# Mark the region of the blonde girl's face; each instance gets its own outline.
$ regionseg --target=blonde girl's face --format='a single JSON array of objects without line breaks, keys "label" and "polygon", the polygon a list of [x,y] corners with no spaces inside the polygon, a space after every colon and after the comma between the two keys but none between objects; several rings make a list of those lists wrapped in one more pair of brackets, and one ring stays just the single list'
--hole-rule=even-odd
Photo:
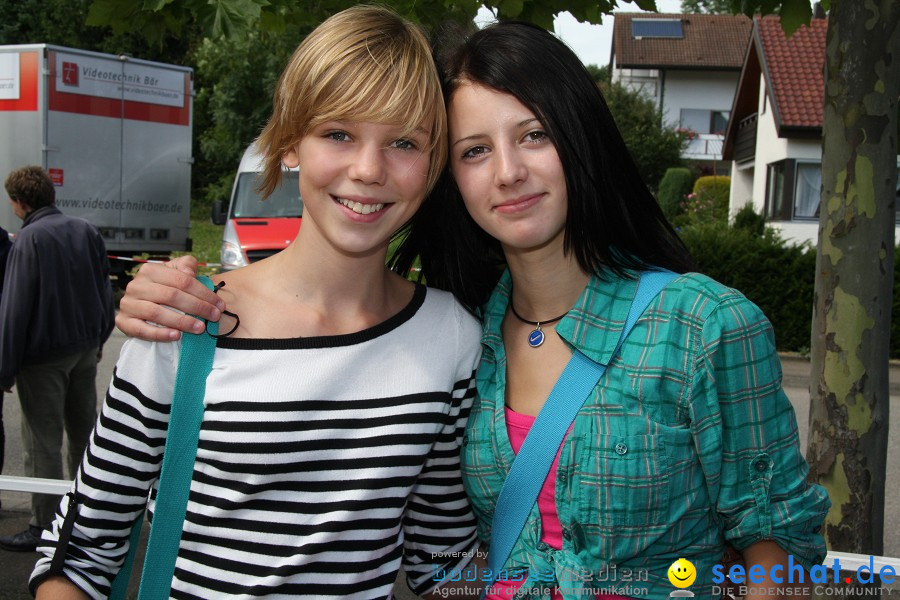
[{"label": "blonde girl's face", "polygon": [[390,236],[411,218],[421,205],[426,192],[430,160],[428,131],[420,127],[408,135],[405,126],[364,121],[336,120],[320,124],[309,131],[282,159],[286,167],[299,167],[299,185],[304,204],[304,221],[300,231],[307,229],[306,235],[315,233],[343,254],[364,255],[386,252]]},{"label": "blonde girl's face", "polygon": [[531,250],[557,244],[562,245],[567,213],[567,194],[564,171],[555,147],[536,116],[514,96],[479,84],[463,83],[451,96],[448,111],[450,135],[450,161],[451,169],[468,211],[478,225],[501,243],[506,253]]}]

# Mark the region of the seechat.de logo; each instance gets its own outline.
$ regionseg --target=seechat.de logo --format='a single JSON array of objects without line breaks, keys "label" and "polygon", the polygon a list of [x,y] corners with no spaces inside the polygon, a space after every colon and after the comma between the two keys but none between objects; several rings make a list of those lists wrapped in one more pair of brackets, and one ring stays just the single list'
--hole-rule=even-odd
[{"label": "seechat.de logo", "polygon": [[[849,576],[841,577],[842,569],[839,558],[835,558],[831,567],[824,564],[813,565],[808,574],[801,564],[795,562],[793,556],[789,554],[787,566],[773,565],[768,571],[761,565],[732,565],[728,570],[721,564],[714,565],[712,571],[713,575],[712,582],[717,585],[725,582],[726,578],[735,584],[757,584],[767,580],[777,584],[804,584],[808,582],[815,584],[827,584],[852,583],[854,578]],[[883,584],[892,584],[896,576],[896,569],[890,565],[884,565],[876,571],[874,563],[874,556],[869,556],[869,565],[863,564],[855,571],[855,581],[864,584],[872,583],[876,573]]]}]

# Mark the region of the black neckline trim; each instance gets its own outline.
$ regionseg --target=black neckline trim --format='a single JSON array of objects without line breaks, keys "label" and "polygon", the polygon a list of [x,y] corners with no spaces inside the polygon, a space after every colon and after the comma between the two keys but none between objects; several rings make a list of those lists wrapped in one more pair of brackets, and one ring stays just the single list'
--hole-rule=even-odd
[{"label": "black neckline trim", "polygon": [[426,286],[417,283],[411,300],[403,309],[383,322],[361,331],[348,334],[325,336],[289,338],[238,338],[224,337],[217,339],[216,348],[246,350],[275,350],[324,348],[356,345],[373,339],[386,334],[412,318],[423,304],[426,296]]}]

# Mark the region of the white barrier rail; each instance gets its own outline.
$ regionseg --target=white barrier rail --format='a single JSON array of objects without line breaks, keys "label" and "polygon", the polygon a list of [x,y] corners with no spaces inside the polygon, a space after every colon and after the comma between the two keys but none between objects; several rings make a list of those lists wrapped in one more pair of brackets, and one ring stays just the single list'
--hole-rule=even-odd
[{"label": "white barrier rail", "polygon": [[63,495],[71,489],[73,481],[67,480],[48,479],[16,476],[0,476],[0,490],[4,490],[33,493],[54,494]]},{"label": "white barrier rail", "polygon": [[830,568],[836,559],[838,560],[842,571],[857,571],[861,566],[865,566],[867,569],[871,567],[874,573],[879,573],[883,567],[888,566],[892,567],[897,575],[900,576],[900,558],[877,556],[863,555],[832,551],[829,551],[823,565]]}]

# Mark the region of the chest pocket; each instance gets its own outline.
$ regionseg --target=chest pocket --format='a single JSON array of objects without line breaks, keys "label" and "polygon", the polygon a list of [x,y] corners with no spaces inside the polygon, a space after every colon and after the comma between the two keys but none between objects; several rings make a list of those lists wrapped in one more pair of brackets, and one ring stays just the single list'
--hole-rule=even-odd
[{"label": "chest pocket", "polygon": [[596,434],[582,444],[581,459],[576,465],[574,482],[579,500],[579,522],[588,529],[599,528],[595,533],[612,533],[611,528],[618,526],[639,526],[643,529],[658,527],[664,524],[670,498],[669,468],[663,436],[658,434],[625,436],[619,435]]}]

